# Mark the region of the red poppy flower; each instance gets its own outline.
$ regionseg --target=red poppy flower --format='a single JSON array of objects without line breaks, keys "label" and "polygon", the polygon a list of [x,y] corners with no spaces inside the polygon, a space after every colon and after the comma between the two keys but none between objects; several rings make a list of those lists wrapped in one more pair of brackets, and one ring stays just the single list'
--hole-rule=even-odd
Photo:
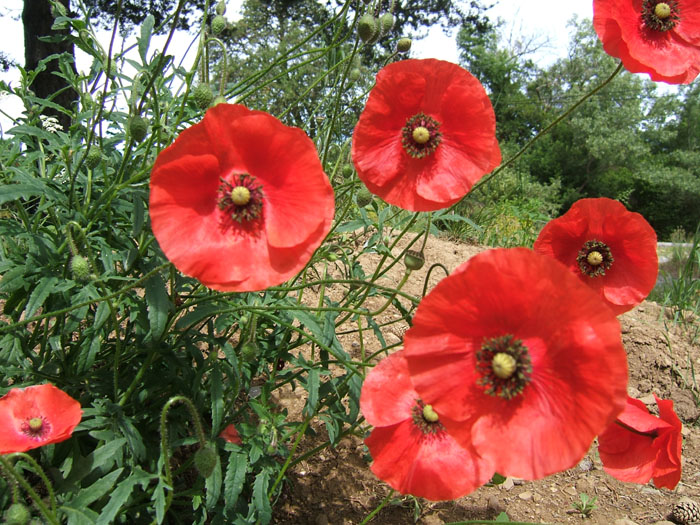
[{"label": "red poppy flower", "polygon": [[0,433],[0,454],[22,452],[42,446],[63,441],[69,438],[81,419],[82,411],[79,402],[51,384],[44,384],[22,388],[13,388],[0,399]]},{"label": "red poppy flower", "polygon": [[534,244],[534,250],[538,253],[554,257],[568,267],[583,281],[596,291],[614,312],[618,315],[632,309],[646,298],[655,285],[658,271],[657,240],[656,233],[642,215],[627,210],[620,202],[606,198],[580,199],[574,203],[568,212],[546,224]]},{"label": "red poppy flower", "polygon": [[628,398],[625,410],[599,437],[599,453],[605,472],[622,481],[646,484],[651,478],[657,487],[675,488],[681,477],[682,424],[673,409],[673,402],[669,400],[662,400],[655,396],[660,417],[651,415],[641,400]]},{"label": "red poppy flower", "polygon": [[500,163],[501,155],[495,135],[495,115],[488,96],[479,81],[464,69],[453,63],[432,59],[406,60],[388,65],[380,71],[354,132],[352,147],[352,156],[358,175],[370,191],[389,203],[408,210],[427,211],[444,208],[460,200],[484,174],[490,172]]},{"label": "red poppy flower", "polygon": [[173,144],[159,154],[151,174],[150,213],[153,231],[165,254],[180,271],[197,279],[208,287],[223,291],[255,291],[285,282],[303,268],[329,231],[334,212],[333,191],[320,163],[313,143],[301,129],[286,126],[267,113],[250,110],[240,105],[219,104],[208,110],[202,122],[183,131]]},{"label": "red poppy flower", "polygon": [[446,431],[442,423],[442,417],[422,402],[412,386],[403,352],[399,351],[382,360],[365,378],[360,399],[360,406],[365,419],[375,427],[365,441],[374,460],[371,469],[378,477],[403,494],[408,494],[433,500],[455,499],[471,492],[485,483],[493,476],[494,471],[490,464],[473,451],[473,447],[462,448]]},{"label": "red poppy flower", "polygon": [[242,441],[236,428],[233,424],[229,424],[220,434],[219,437],[230,443],[241,445]]},{"label": "red poppy flower", "polygon": [[439,283],[419,304],[411,327],[404,336],[404,352],[415,388],[421,399],[439,414],[447,431],[463,446],[471,446],[501,474],[528,479],[536,479],[572,467],[585,455],[595,437],[612,422],[624,407],[626,398],[627,364],[618,321],[593,292],[555,260],[522,248],[489,250],[472,258]]},{"label": "red poppy flower", "polygon": [[624,66],[632,73],[648,73],[653,81],[662,81],[673,84],[686,84],[692,82],[700,71],[700,4],[694,0],[593,0],[593,24],[606,52],[610,55],[621,59]]}]

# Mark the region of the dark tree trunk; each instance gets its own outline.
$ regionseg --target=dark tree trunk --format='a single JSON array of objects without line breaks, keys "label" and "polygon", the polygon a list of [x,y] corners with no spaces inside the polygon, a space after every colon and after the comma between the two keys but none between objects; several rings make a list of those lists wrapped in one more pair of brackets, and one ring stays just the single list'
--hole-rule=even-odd
[{"label": "dark tree trunk", "polygon": [[[22,17],[24,29],[25,57],[25,70],[34,70],[41,60],[53,54],[68,53],[74,57],[74,50],[73,45],[70,41],[48,42],[39,41],[39,37],[67,34],[67,31],[51,31],[54,20],[48,0],[24,0],[24,7]],[[50,99],[55,103],[71,111],[78,96],[77,92],[71,87],[66,80],[53,73],[60,71],[58,62],[55,58],[48,63],[46,69],[38,74],[30,87],[37,97]],[[45,108],[42,113],[56,117],[65,130],[71,123],[70,116],[51,108]],[[70,0],[60,0],[68,12],[70,5]],[[74,62],[71,66],[75,72]]]}]

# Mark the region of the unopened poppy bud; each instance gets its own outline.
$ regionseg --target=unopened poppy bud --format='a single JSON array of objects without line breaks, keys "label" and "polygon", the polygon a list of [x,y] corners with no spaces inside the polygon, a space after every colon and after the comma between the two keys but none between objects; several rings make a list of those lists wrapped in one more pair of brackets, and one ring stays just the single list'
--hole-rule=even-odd
[{"label": "unopened poppy bud", "polygon": [[215,8],[217,16],[218,15],[224,15],[226,11],[226,1],[222,0],[217,3]]},{"label": "unopened poppy bud", "polygon": [[13,503],[6,511],[4,517],[4,523],[8,525],[26,525],[31,518],[31,514],[28,508],[24,505],[20,503]]},{"label": "unopened poppy bud", "polygon": [[213,93],[209,85],[203,83],[198,85],[192,92],[192,96],[196,105],[200,109],[207,109],[211,104],[214,98]]},{"label": "unopened poppy bud", "polygon": [[73,276],[76,281],[81,281],[81,282],[89,280],[90,276],[90,269],[88,261],[86,258],[80,255],[74,255],[71,260],[70,265],[70,269]]},{"label": "unopened poppy bud", "polygon": [[196,452],[194,458],[194,463],[199,473],[205,478],[207,478],[212,475],[218,461],[218,455],[211,445],[205,445]]},{"label": "unopened poppy bud", "polygon": [[342,177],[346,179],[351,177],[354,171],[353,167],[349,164],[345,164],[342,169]]},{"label": "unopened poppy bud", "polygon": [[225,17],[221,15],[216,15],[213,19],[211,23],[211,30],[214,35],[220,35],[225,30],[227,23]]},{"label": "unopened poppy bud", "polygon": [[419,270],[424,266],[425,262],[425,258],[423,252],[412,250],[407,250],[404,260],[404,263],[407,269],[412,270]]},{"label": "unopened poppy bud", "polygon": [[399,39],[397,43],[397,51],[401,53],[405,53],[409,51],[411,47],[413,41],[409,38],[405,37],[400,39]]},{"label": "unopened poppy bud", "polygon": [[98,166],[102,159],[102,152],[98,147],[94,146],[90,148],[90,149],[85,159],[85,163],[88,168],[92,169]]},{"label": "unopened poppy bud", "polygon": [[358,206],[363,207],[371,203],[373,197],[371,193],[367,188],[363,186],[358,192],[356,196],[356,199]]},{"label": "unopened poppy bud", "polygon": [[212,106],[216,106],[216,105],[224,103],[224,104],[228,103],[227,99],[223,96],[220,95],[215,97],[212,103]]},{"label": "unopened poppy bud", "polygon": [[361,70],[358,68],[354,68],[350,70],[348,77],[350,80],[354,82],[360,79],[362,75]]},{"label": "unopened poppy bud", "polygon": [[137,142],[140,142],[144,140],[147,134],[148,130],[148,122],[142,117],[137,115],[132,117],[129,123],[129,132],[134,140]]},{"label": "unopened poppy bud", "polygon": [[374,38],[379,33],[378,29],[378,25],[377,21],[373,15],[369,14],[364,14],[360,19],[358,23],[358,34],[360,38],[363,42],[368,42]]},{"label": "unopened poppy bud", "polygon": [[379,25],[380,35],[383,36],[387,35],[390,32],[394,25],[394,16],[390,13],[383,13],[379,18]]},{"label": "unopened poppy bud", "polygon": [[248,341],[242,346],[241,351],[241,357],[244,361],[249,363],[253,361],[258,358],[260,352],[257,344],[253,341]]}]

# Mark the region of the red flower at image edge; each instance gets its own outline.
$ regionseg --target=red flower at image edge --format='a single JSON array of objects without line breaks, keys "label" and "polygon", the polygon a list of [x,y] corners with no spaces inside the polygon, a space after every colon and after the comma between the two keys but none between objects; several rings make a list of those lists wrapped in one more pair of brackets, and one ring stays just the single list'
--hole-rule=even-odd
[{"label": "red flower at image edge", "polygon": [[556,258],[599,294],[616,315],[629,311],[643,301],[655,285],[658,272],[657,237],[655,232],[642,215],[627,210],[620,202],[607,198],[579,199],[564,215],[547,223],[536,240],[533,247],[536,252]]},{"label": "red flower at image edge", "polygon": [[446,431],[441,421],[428,406],[424,405],[412,386],[403,352],[399,351],[382,360],[365,378],[360,399],[361,410],[367,422],[375,427],[365,441],[373,459],[371,469],[378,477],[403,494],[408,494],[432,500],[447,500],[464,496],[489,481],[494,472],[490,465],[475,452],[472,447],[462,448]]},{"label": "red flower at image edge", "polygon": [[0,454],[6,454],[25,451],[68,439],[82,418],[82,412],[79,402],[51,384],[44,384],[22,388],[12,388],[0,401]]},{"label": "red flower at image edge", "polygon": [[219,437],[230,443],[240,445],[243,443],[236,428],[233,424],[229,424],[219,435]]},{"label": "red flower at image edge", "polygon": [[623,409],[626,401],[627,363],[618,320],[595,294],[557,261],[523,248],[489,250],[473,257],[444,279],[421,301],[413,319],[413,325],[404,336],[404,351],[414,387],[422,400],[433,407],[448,432],[461,446],[470,447],[492,464],[494,471],[506,476],[535,479],[572,467],[586,454],[595,436],[607,427]]},{"label": "red flower at image edge", "polygon": [[610,55],[620,59],[627,70],[634,73],[648,73],[653,81],[662,81],[673,84],[686,84],[692,82],[700,71],[700,3],[695,0],[593,0],[593,24],[606,52]]},{"label": "red flower at image edge", "polygon": [[643,402],[629,397],[623,413],[619,415],[616,422],[608,427],[599,437],[599,453],[605,472],[621,481],[645,484],[652,478],[656,487],[675,488],[681,477],[682,424],[673,409],[673,401],[663,400],[655,396],[660,418],[650,414]]},{"label": "red flower at image edge", "polygon": [[151,174],[150,213],[153,232],[168,259],[183,273],[196,278],[206,286],[221,291],[256,291],[285,282],[301,270],[328,233],[334,213],[333,191],[320,163],[314,144],[301,129],[286,126],[267,113],[250,110],[240,105],[219,104],[207,111],[202,121],[183,131],[173,144],[159,154]]},{"label": "red flower at image edge", "polygon": [[352,157],[359,177],[369,190],[391,204],[411,211],[429,211],[444,208],[461,199],[482,176],[491,171],[500,163],[501,155],[495,135],[495,115],[485,90],[476,78],[456,64],[434,59],[415,60],[411,59],[389,64],[380,71],[354,132],[352,147]]}]

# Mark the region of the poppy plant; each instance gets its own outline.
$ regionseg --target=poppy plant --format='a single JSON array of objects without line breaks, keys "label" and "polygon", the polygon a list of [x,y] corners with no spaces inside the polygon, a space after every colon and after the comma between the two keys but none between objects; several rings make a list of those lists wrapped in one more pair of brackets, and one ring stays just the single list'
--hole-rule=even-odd
[{"label": "poppy plant", "polygon": [[0,426],[3,430],[0,434],[0,454],[23,452],[46,445],[63,441],[69,438],[83,416],[79,402],[50,383],[23,388],[13,388],[0,399]]},{"label": "poppy plant", "polygon": [[165,254],[182,273],[196,278],[206,286],[221,291],[256,291],[284,282],[301,270],[328,233],[334,213],[333,190],[318,158],[314,144],[302,130],[285,125],[269,114],[239,105],[219,104],[207,111],[202,121],[183,131],[173,143],[158,155],[151,174],[150,213],[153,232]]},{"label": "poppy plant", "polygon": [[413,325],[404,336],[404,351],[413,384],[420,398],[439,414],[447,432],[462,446],[471,447],[502,475],[534,480],[571,467],[585,455],[595,437],[612,422],[626,405],[627,363],[618,321],[593,292],[555,260],[522,248],[489,250],[473,257],[444,279],[421,301],[413,319]]},{"label": "poppy plant", "polygon": [[434,59],[410,59],[388,65],[378,73],[375,86],[370,93],[353,135],[352,156],[358,175],[370,191],[391,204],[411,211],[429,211],[444,208],[461,199],[482,176],[491,171],[500,163],[501,155],[495,135],[495,115],[489,99],[483,87],[475,77],[456,64]]},{"label": "poppy plant", "polygon": [[666,82],[672,84],[686,84],[692,82],[700,71],[700,4],[694,0],[593,0],[593,24],[606,52],[610,55],[619,58],[628,71],[635,73],[648,73],[652,80]]},{"label": "poppy plant", "polygon": [[366,420],[375,427],[365,441],[374,460],[371,469],[378,477],[403,494],[408,494],[432,500],[445,500],[458,498],[473,491],[488,481],[494,472],[489,463],[478,455],[471,446],[461,447],[445,430],[441,417],[430,406],[423,403],[412,386],[403,352],[398,351],[383,359],[365,378],[360,399],[361,410]]},{"label": "poppy plant", "polygon": [[673,401],[660,399],[654,395],[659,411],[659,417],[652,415],[642,401],[628,397],[626,408],[618,417],[614,424],[610,425],[598,438],[599,444],[598,450],[605,472],[621,481],[645,484],[652,479],[657,487],[675,488],[681,477],[682,424],[673,409]]},{"label": "poppy plant", "polygon": [[633,308],[644,300],[655,285],[658,272],[657,237],[655,232],[642,215],[627,210],[620,202],[607,198],[579,199],[564,215],[547,223],[536,240],[533,247],[536,252],[556,258],[565,265],[583,281],[595,290],[617,316]]}]

